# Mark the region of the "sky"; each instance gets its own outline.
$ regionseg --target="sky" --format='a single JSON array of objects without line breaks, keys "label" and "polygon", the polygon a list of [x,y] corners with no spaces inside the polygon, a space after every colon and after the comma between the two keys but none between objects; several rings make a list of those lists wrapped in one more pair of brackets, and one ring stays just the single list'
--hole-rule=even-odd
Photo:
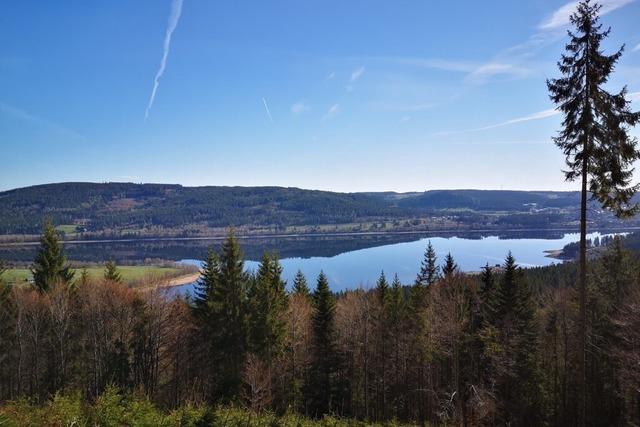
[{"label": "sky", "polygon": [[[96,2],[77,0],[5,0],[0,15],[0,145],[1,149],[0,190],[52,182],[66,181],[172,183],[187,185],[273,185],[337,191],[418,191],[455,188],[549,190],[577,190],[577,184],[563,182],[563,155],[551,142],[562,121],[548,97],[545,79],[560,76],[555,65],[566,41],[567,18],[576,4],[549,0],[505,1],[305,0],[236,1],[186,0],[115,0]],[[613,30],[603,47],[608,53],[626,43],[625,52],[608,86],[614,91],[626,84],[640,110],[640,0],[605,0],[602,21]]]}]

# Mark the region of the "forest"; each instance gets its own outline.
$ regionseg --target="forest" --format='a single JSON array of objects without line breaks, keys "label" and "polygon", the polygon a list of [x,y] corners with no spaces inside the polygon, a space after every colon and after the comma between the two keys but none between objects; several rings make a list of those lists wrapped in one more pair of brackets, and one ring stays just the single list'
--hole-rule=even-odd
[{"label": "forest", "polygon": [[[156,236],[171,236],[190,237],[224,233],[226,227],[233,226],[244,233],[266,231],[270,232],[381,231],[476,229],[550,228],[571,227],[578,217],[579,192],[482,191],[478,190],[436,190],[419,193],[341,193],[277,187],[187,187],[165,184],[99,183],[61,183],[35,186],[0,192],[0,235],[38,235],[44,218],[52,218],[67,238],[130,238]],[[592,225],[607,228],[635,225],[635,221],[623,225],[609,213],[594,210]]]},{"label": "forest", "polygon": [[[142,291],[125,287],[115,265],[108,262],[103,279],[92,279],[83,274],[72,277],[55,230],[50,224],[43,232],[41,247],[33,263],[35,285],[0,289],[0,420],[19,425],[30,416],[58,417],[61,426],[73,419],[118,424],[138,419],[140,424],[197,425],[197,419],[228,417],[239,425],[252,417],[256,423],[269,417],[282,423],[311,422],[329,416],[363,422],[450,425],[572,425],[577,413],[576,385],[578,302],[575,286],[577,267],[573,263],[523,270],[509,253],[501,267],[486,266],[479,275],[461,273],[450,253],[440,264],[430,244],[414,284],[404,284],[382,272],[375,289],[358,289],[334,294],[325,275],[308,279],[300,273],[288,286],[282,279],[278,258],[266,252],[257,272],[245,270],[242,251],[232,231],[218,252],[209,252],[195,294],[181,299],[161,289]],[[620,238],[612,240],[603,256],[589,265],[589,298],[588,415],[591,425],[626,425],[640,422],[640,315],[639,256],[625,249]]]}]

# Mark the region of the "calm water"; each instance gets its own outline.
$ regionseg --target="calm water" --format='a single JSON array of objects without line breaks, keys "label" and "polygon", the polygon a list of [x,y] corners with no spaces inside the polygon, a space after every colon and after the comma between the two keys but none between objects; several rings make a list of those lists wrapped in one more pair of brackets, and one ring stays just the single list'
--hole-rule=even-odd
[{"label": "calm water", "polygon": [[[312,287],[321,269],[327,275],[333,290],[340,290],[360,287],[369,288],[373,287],[382,270],[390,280],[396,272],[403,284],[412,283],[416,276],[428,241],[432,243],[437,253],[439,263],[443,260],[446,254],[451,252],[462,271],[477,271],[487,263],[493,265],[502,263],[507,254],[510,250],[520,266],[527,267],[548,265],[559,261],[545,256],[545,250],[560,249],[568,243],[579,240],[579,234],[564,234],[554,238],[502,238],[495,236],[476,238],[444,237],[430,237],[408,242],[402,242],[348,251],[333,256],[287,257],[281,260],[285,279],[291,284],[298,268],[305,274]],[[257,261],[247,261],[245,265],[248,270],[255,271],[258,265]],[[175,290],[181,293],[193,290],[193,284],[180,287]],[[185,263],[200,265],[200,261],[192,259],[184,259]],[[591,233],[588,238],[603,236],[599,233]]]}]

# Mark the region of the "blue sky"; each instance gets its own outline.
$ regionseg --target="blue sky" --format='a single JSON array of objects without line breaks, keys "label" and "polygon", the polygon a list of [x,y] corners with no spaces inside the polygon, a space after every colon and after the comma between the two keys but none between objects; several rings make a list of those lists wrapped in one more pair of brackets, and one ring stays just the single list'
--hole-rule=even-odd
[{"label": "blue sky", "polygon": [[[545,79],[559,75],[554,65],[564,45],[567,17],[572,5],[562,1],[540,0],[518,1],[307,1],[111,0],[107,2],[12,0],[3,2],[0,26],[0,139],[4,160],[0,169],[0,189],[60,181],[119,181],[179,183],[185,185],[276,185],[340,191],[418,191],[440,188],[531,189],[573,190],[577,185],[562,182],[563,156],[550,140],[561,122],[547,96]],[[628,48],[610,84],[613,90],[626,83],[640,105],[640,0],[607,0],[603,22],[614,29],[604,48],[610,50],[625,42]],[[167,59],[151,106],[150,99],[164,53]]]}]

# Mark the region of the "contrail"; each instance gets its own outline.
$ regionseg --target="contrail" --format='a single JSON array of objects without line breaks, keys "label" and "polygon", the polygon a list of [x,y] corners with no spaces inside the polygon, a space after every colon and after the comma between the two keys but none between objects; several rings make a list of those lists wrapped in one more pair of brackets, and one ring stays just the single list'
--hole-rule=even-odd
[{"label": "contrail", "polygon": [[149,112],[153,104],[159,84],[160,79],[164,73],[169,52],[172,34],[176,28],[182,11],[183,0],[172,0],[171,11],[168,21],[168,24],[163,46],[163,54],[160,65],[155,77],[153,87],[148,105],[145,114],[145,120],[148,118]]},{"label": "contrail", "polygon": [[274,123],[273,118],[269,109],[266,99],[263,96],[262,100],[267,114],[271,122]]}]

